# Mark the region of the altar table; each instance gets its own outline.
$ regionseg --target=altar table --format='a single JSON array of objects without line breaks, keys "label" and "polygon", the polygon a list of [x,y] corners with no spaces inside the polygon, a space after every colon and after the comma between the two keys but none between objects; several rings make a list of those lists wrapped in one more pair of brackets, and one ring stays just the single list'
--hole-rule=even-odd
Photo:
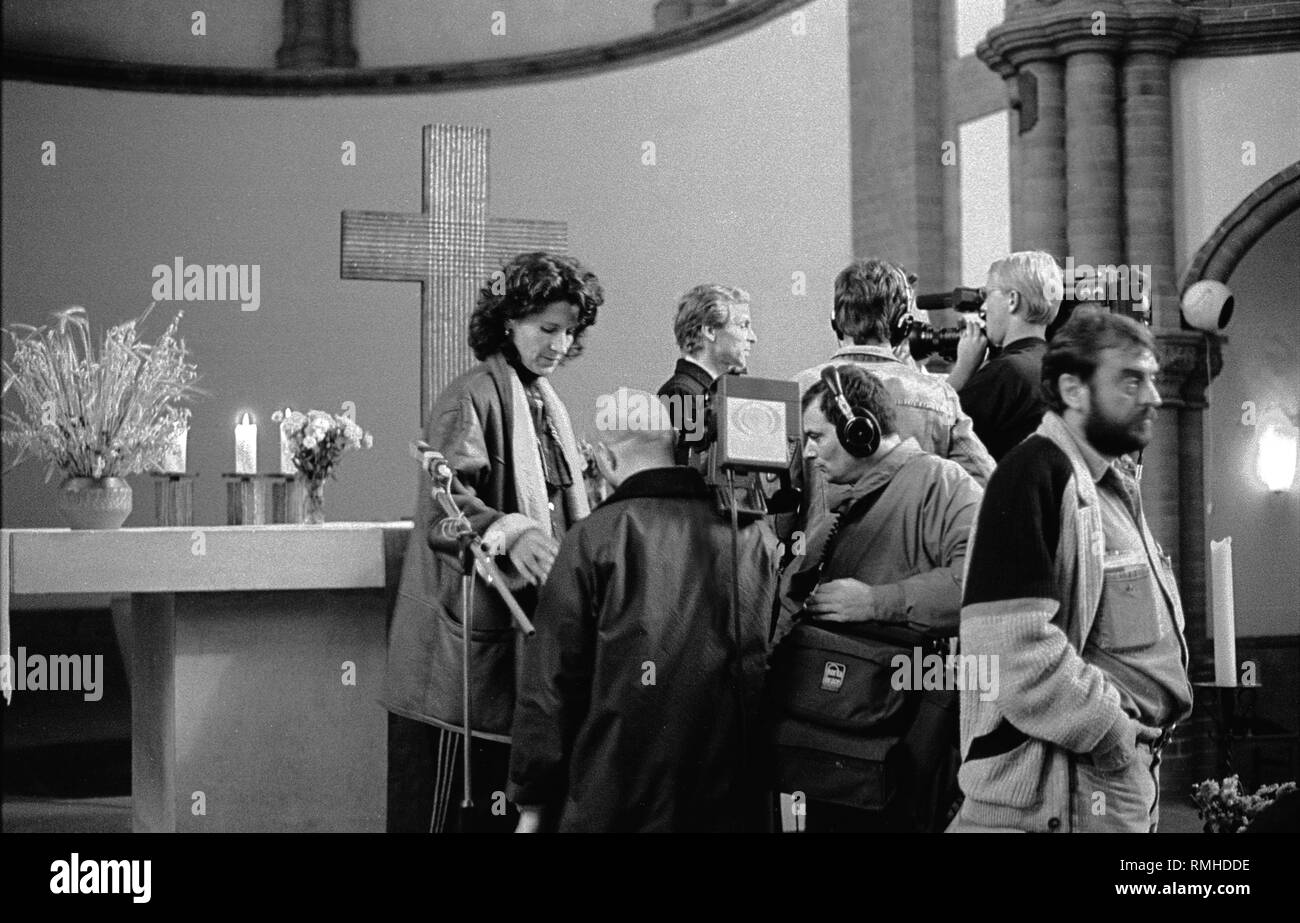
[{"label": "altar table", "polygon": [[0,615],[7,616],[10,594],[130,594],[132,631],[132,828],[137,831],[383,831],[386,823],[387,714],[381,705],[387,622],[411,522],[308,525],[206,526],[80,531],[61,529],[4,530],[10,547],[0,549]]}]

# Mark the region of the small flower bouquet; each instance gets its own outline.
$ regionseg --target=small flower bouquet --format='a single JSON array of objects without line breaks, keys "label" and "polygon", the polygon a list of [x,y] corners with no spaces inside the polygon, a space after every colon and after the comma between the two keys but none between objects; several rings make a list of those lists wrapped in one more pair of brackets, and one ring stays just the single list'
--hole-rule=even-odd
[{"label": "small flower bouquet", "polygon": [[282,435],[287,442],[294,466],[307,488],[304,518],[307,522],[316,523],[323,522],[323,490],[325,479],[335,476],[334,470],[345,451],[351,449],[372,448],[374,438],[348,416],[313,410],[304,413],[287,409],[273,413],[272,420],[280,424]]},{"label": "small flower bouquet", "polygon": [[1216,833],[1234,833],[1244,831],[1258,814],[1279,798],[1295,790],[1296,782],[1260,786],[1254,794],[1247,794],[1241,789],[1239,777],[1234,775],[1223,780],[1222,784],[1212,779],[1207,779],[1194,786],[1192,796],[1197,806],[1199,815],[1205,822],[1205,832]]},{"label": "small flower bouquet", "polygon": [[180,311],[155,343],[141,342],[136,329],[152,311],[153,303],[139,318],[108,328],[100,345],[93,341],[84,307],[72,307],[55,314],[56,323],[39,328],[16,324],[3,329],[15,344],[12,362],[3,362],[3,396],[13,390],[22,403],[22,412],[3,413],[3,444],[19,450],[11,468],[31,456],[47,462],[46,481],[59,469],[69,478],[114,478],[162,468],[169,449],[188,426],[190,411],[178,405],[200,392],[194,385],[198,375],[185,343],[177,337]]},{"label": "small flower bouquet", "polygon": [[582,438],[578,443],[578,448],[584,463],[582,475],[590,507],[594,509],[604,501],[610,492],[609,485],[600,473],[595,460],[595,449],[591,442]]}]

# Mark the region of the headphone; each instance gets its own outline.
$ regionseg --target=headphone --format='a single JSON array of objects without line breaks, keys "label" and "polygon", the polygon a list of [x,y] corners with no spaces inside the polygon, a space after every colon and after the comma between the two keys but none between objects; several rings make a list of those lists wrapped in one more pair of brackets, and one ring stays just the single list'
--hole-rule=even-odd
[{"label": "headphone", "polygon": [[918,319],[904,307],[889,323],[889,337],[891,347],[896,347],[908,340],[912,329],[916,324]]},{"label": "headphone", "polygon": [[835,421],[837,439],[843,448],[851,455],[858,458],[868,458],[878,450],[882,436],[881,426],[876,416],[864,406],[850,404],[845,395],[838,367],[833,365],[822,368],[821,377],[834,398],[839,414],[839,419]]},{"label": "headphone", "polygon": [[[905,307],[887,322],[890,346],[895,347],[907,340],[911,330],[915,323],[916,319]],[[838,340],[845,340],[845,335],[836,316],[833,312],[830,319],[830,326]]]}]

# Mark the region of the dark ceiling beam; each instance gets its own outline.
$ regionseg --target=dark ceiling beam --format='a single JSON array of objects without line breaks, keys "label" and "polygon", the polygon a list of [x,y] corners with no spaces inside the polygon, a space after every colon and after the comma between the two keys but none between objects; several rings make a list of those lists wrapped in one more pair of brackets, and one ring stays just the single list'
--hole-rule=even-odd
[{"label": "dark ceiling beam", "polygon": [[383,68],[314,67],[279,70],[251,68],[191,67],[50,56],[21,52],[4,54],[3,79],[129,91],[241,96],[328,95],[423,93],[551,80],[651,62],[723,41],[795,10],[812,0],[746,0],[726,5],[715,14],[657,32],[583,48],[502,59],[432,65]]}]

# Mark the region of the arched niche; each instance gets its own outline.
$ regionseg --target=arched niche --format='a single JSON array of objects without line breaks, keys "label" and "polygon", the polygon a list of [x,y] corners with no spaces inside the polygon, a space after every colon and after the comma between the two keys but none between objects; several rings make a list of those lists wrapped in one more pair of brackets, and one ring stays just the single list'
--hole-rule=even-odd
[{"label": "arched niche", "polygon": [[1180,287],[1180,293],[1197,281],[1204,279],[1226,282],[1242,258],[1274,225],[1300,207],[1300,160],[1276,174],[1247,196],[1219,225],[1197,252],[1183,277]]}]

